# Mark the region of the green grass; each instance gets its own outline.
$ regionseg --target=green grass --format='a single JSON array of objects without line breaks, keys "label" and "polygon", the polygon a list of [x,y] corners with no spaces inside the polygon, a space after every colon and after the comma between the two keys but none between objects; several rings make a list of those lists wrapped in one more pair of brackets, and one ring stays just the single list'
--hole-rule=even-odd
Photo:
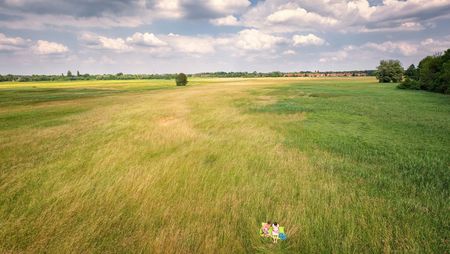
[{"label": "green grass", "polygon": [[[186,87],[175,87],[173,81],[103,81],[44,83],[0,83],[0,253],[44,252],[53,253],[102,253],[106,252],[207,253],[277,252],[294,253],[448,253],[450,229],[450,97],[446,95],[396,89],[394,85],[381,85],[371,78],[309,79],[297,78],[259,79],[195,79]],[[258,236],[260,223],[269,219],[277,221],[286,228],[289,240],[273,244]]]}]

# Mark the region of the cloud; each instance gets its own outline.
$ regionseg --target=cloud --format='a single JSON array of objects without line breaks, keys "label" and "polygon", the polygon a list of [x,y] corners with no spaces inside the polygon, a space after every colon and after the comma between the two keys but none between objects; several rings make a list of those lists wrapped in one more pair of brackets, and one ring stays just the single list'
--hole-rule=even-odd
[{"label": "cloud", "polygon": [[379,43],[367,43],[362,46],[364,48],[374,49],[383,52],[395,53],[399,53],[405,56],[410,56],[416,54],[418,51],[418,46],[414,44],[406,42],[400,41],[393,42],[391,41],[385,41],[387,42]]},{"label": "cloud", "polygon": [[307,46],[309,45],[320,46],[325,44],[325,40],[311,33],[307,35],[294,35],[292,39],[293,41],[293,45],[296,46]]},{"label": "cloud", "polygon": [[346,60],[349,55],[349,51],[351,51],[353,50],[353,46],[348,46],[343,49],[333,52],[328,52],[322,53],[320,59],[319,57],[319,62],[321,63],[336,62],[340,62]]},{"label": "cloud", "polygon": [[348,13],[341,13],[341,15],[335,15],[336,3],[340,3],[339,9],[345,10],[341,7],[346,2],[337,0],[333,1],[320,0],[314,1],[292,0],[273,0],[271,1],[267,1],[259,2],[256,6],[252,8],[241,17],[242,22],[247,26],[257,28],[261,30],[276,32],[288,32],[320,30],[335,28],[337,26],[341,25],[343,19],[350,17],[353,15],[345,15]]},{"label": "cloud", "polygon": [[20,37],[7,37],[5,34],[1,33],[0,34],[0,51],[19,51],[24,49],[28,46],[29,42],[29,40],[26,40]]},{"label": "cloud", "polygon": [[[112,27],[136,27],[148,23],[145,18],[130,16],[112,16],[104,17],[100,16],[96,17],[78,17],[66,15],[32,14],[20,14],[13,16],[18,18],[10,19],[0,20],[0,27],[7,27],[10,29],[20,29],[49,30],[53,29],[55,30],[68,27],[75,28],[101,28],[108,29]],[[0,16],[5,15],[1,13],[1,7],[0,10]]]},{"label": "cloud", "polygon": [[390,32],[394,32],[415,31],[421,31],[425,29],[425,26],[418,22],[405,22],[403,23],[394,23],[390,25],[384,24],[379,25],[375,26],[370,26],[362,27],[353,31],[356,32],[368,33],[371,32],[384,32],[382,33]]},{"label": "cloud", "polygon": [[179,0],[180,7],[183,13],[183,16],[187,18],[197,19],[206,18],[210,19],[222,17],[226,15],[241,13],[247,9],[252,3],[248,0],[207,0],[203,1],[193,0]]},{"label": "cloud", "polygon": [[450,2],[445,0],[411,0],[407,1],[389,0],[384,0],[382,6],[377,6],[375,12],[370,16],[371,20],[377,22],[382,21],[393,20],[416,19],[422,19],[422,20],[448,15],[448,11],[450,10]]},{"label": "cloud", "polygon": [[43,40],[38,40],[32,48],[33,52],[39,55],[49,55],[60,54],[68,52],[69,50],[65,45],[54,42],[51,42]]},{"label": "cloud", "polygon": [[124,52],[150,53],[156,56],[167,56],[172,55],[176,52],[180,52],[195,55],[207,54],[215,52],[214,44],[216,40],[212,37],[188,36],[176,34],[160,35],[156,35],[152,33],[144,32],[145,33],[137,32],[132,35],[125,38],[118,37],[116,38],[112,38],[87,32],[80,35],[79,39],[87,49],[96,50],[106,50],[119,53]]},{"label": "cloud", "polygon": [[425,50],[421,48],[419,43],[403,41],[388,41],[380,43],[369,42],[358,46],[352,45],[348,45],[336,51],[320,53],[319,63],[342,62],[346,62],[352,55],[352,61],[359,61],[364,62],[368,59],[377,59],[374,61],[378,61],[384,58],[392,58],[407,57],[416,56],[419,52],[423,52]]},{"label": "cloud", "polygon": [[309,30],[310,31],[333,31],[359,33],[364,32],[409,31],[418,31],[422,30],[431,23],[437,20],[450,18],[450,1],[438,0],[410,0],[406,1],[386,0],[377,5],[370,4],[368,0],[333,0],[335,1],[323,0],[311,1],[305,0],[273,0],[260,2],[243,15],[241,19],[246,26],[268,31],[292,32]]},{"label": "cloud", "polygon": [[127,45],[125,40],[121,38],[111,38],[94,34],[90,33],[83,33],[80,38],[81,41],[85,43],[85,44],[88,48],[110,50],[120,52],[127,51],[131,50],[130,46]]},{"label": "cloud", "polygon": [[293,24],[297,24],[303,26],[309,26],[318,24],[319,25],[332,26],[336,24],[337,20],[333,18],[329,17],[325,17],[313,12],[309,12],[302,8],[297,8],[295,9],[285,9],[277,11],[267,17],[267,19],[270,23],[281,24],[279,23]]},{"label": "cloud", "polygon": [[104,56],[97,57],[95,58],[91,56],[86,58],[81,61],[86,64],[105,64],[110,65],[118,63],[113,59],[107,56],[103,55]]},{"label": "cloud", "polygon": [[293,50],[286,50],[281,53],[284,55],[294,55],[297,53]]},{"label": "cloud", "polygon": [[137,0],[116,0],[112,1],[108,0],[98,0],[94,1],[86,0],[73,1],[67,0],[60,0],[56,2],[49,0],[0,0],[1,5],[6,9],[16,12],[31,13],[45,15],[49,14],[60,15],[67,15],[79,17],[94,17],[113,14],[123,16],[121,15],[129,12],[133,12],[141,6],[141,1]]},{"label": "cloud", "polygon": [[390,0],[384,0],[381,5],[369,7],[372,9],[369,15],[356,22],[348,22],[347,25],[354,27],[362,25],[363,29],[358,29],[363,32],[377,32],[400,31],[418,31],[426,29],[423,24],[442,18],[447,18],[450,11],[450,1],[436,0],[410,0],[406,1]]},{"label": "cloud", "polygon": [[169,45],[176,51],[191,54],[193,55],[215,53],[214,39],[210,37],[200,37],[186,36],[175,34],[170,34],[165,37]]},{"label": "cloud", "polygon": [[[354,45],[348,45],[336,51],[320,53],[320,57],[319,62],[323,63],[334,62],[344,62],[348,60],[351,55],[352,57],[352,61],[359,61],[364,62],[368,59],[372,59],[376,62],[382,59],[397,58],[407,59],[411,57],[423,57],[428,54],[429,50],[428,48],[436,41],[432,40],[425,40],[420,43],[412,41],[386,41],[381,43],[369,42],[362,44],[358,46]],[[446,45],[444,42],[442,46],[450,46],[450,39]],[[440,41],[441,43],[445,41]]]},{"label": "cloud", "polygon": [[235,44],[237,48],[250,51],[254,51],[267,50],[271,49],[278,44],[285,41],[284,38],[268,34],[255,29],[246,29],[238,32],[237,40]]},{"label": "cloud", "polygon": [[210,22],[215,25],[218,26],[235,26],[239,25],[239,22],[237,18],[232,15],[228,15],[228,16],[220,18],[215,19],[211,19]]},{"label": "cloud", "polygon": [[[257,66],[272,67],[276,69],[291,68],[315,68],[314,64],[333,62],[339,69],[365,62],[369,67],[383,58],[395,58],[404,61],[417,62],[421,57],[450,48],[450,39],[440,34],[449,34],[446,24],[450,18],[450,1],[446,0],[293,0],[150,0],[81,0],[77,1],[63,0],[0,0],[0,61],[9,62],[13,59],[19,62],[25,59],[44,61],[41,53],[38,57],[37,41],[56,41],[65,47],[70,47],[69,54],[61,53],[44,59],[68,60],[66,56],[77,55],[83,60],[91,56],[96,60],[105,55],[117,61],[117,68],[132,68],[121,63],[127,60],[140,61],[147,66],[151,61],[157,70],[165,60],[170,71],[174,64],[186,63],[192,69],[199,68],[201,60],[209,68],[228,66],[232,68],[257,68]],[[251,64],[244,65],[249,58],[255,61]],[[196,58],[197,63],[190,65],[190,60]],[[182,60],[173,62],[175,56]],[[42,29],[38,32],[29,31],[33,29]],[[351,42],[356,44],[342,47]]]},{"label": "cloud", "polygon": [[142,33],[136,32],[138,33],[134,33],[131,37],[127,37],[126,42],[130,44],[140,46],[155,47],[164,46],[168,44],[158,38],[152,33]]},{"label": "cloud", "polygon": [[83,33],[78,37],[83,47],[93,54],[98,50],[108,51],[112,53],[118,53],[127,52],[131,54],[150,54],[153,56],[165,58],[172,57],[176,55],[182,58],[186,56],[193,56],[197,57],[209,55],[213,56],[223,54],[230,56],[248,56],[253,54],[256,57],[261,56],[266,58],[272,55],[277,56],[281,54],[273,54],[284,44],[288,44],[290,40],[281,36],[277,36],[254,29],[245,29],[233,34],[222,34],[215,36],[196,35],[164,34],[155,34],[147,32],[137,32],[127,37],[110,38],[105,36],[87,32]]},{"label": "cloud", "polygon": [[446,37],[438,39],[428,38],[420,42],[421,49],[419,50],[423,51],[428,52],[431,54],[439,52],[442,52],[450,48],[450,36],[446,36]]},{"label": "cloud", "polygon": [[0,25],[4,27],[19,29],[45,29],[69,26],[70,27],[83,27],[81,28],[96,27],[106,28],[115,27],[137,27],[142,25],[149,24],[155,20],[168,19],[214,19],[243,12],[250,6],[251,2],[247,0],[208,0],[204,1],[190,0],[100,0],[95,1],[87,0],[74,1],[68,0],[60,0],[56,2],[52,0],[0,0],[0,16],[12,15],[17,18],[11,19],[0,19]]},{"label": "cloud", "polygon": [[146,7],[152,10],[153,10],[154,14],[162,18],[181,18],[186,15],[181,5],[181,1],[177,0],[168,0],[164,1],[158,0],[151,0],[146,2]]},{"label": "cloud", "polygon": [[210,1],[205,1],[206,3],[210,8],[219,12],[228,12],[226,13],[238,12],[250,6],[251,2],[248,0],[208,0]]},{"label": "cloud", "polygon": [[116,1],[102,0],[93,1],[87,0],[74,1],[66,0],[60,0],[56,2],[51,0],[0,0],[0,16],[7,15],[11,15],[16,18],[10,19],[0,19],[0,26],[16,29],[45,29],[69,26],[72,27],[102,27],[106,28],[111,26],[118,27],[134,27],[151,22],[150,21],[141,0],[114,0]]},{"label": "cloud", "polygon": [[51,0],[0,0],[0,16],[13,18],[0,18],[0,26],[12,29],[42,29],[68,27],[88,28],[97,27],[105,28],[116,27],[137,27],[151,23],[156,20],[167,19],[203,19],[208,20],[215,25],[237,25],[237,20],[240,20],[239,24],[245,27],[268,31],[293,32],[309,30],[314,31],[326,31],[356,32],[419,31],[424,29],[431,23],[439,19],[449,18],[450,8],[450,1],[444,0],[410,0],[406,1],[390,0],[385,0],[376,5],[370,4],[368,0],[282,0],[260,1],[253,5],[249,0],[117,0],[99,0],[95,1],[87,0],[74,1],[68,0],[60,0],[56,2]]}]

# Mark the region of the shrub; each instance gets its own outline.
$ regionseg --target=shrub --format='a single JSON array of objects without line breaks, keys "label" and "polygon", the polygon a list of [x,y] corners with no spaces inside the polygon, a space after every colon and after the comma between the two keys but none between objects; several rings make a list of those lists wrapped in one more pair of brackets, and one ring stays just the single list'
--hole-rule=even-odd
[{"label": "shrub", "polygon": [[[405,81],[398,86],[398,88],[405,89],[419,89],[447,94],[450,93],[449,84],[450,86],[450,48],[442,54],[436,54],[432,56],[428,56],[422,59],[418,65],[418,68],[415,68],[412,64],[405,73],[407,77]],[[379,82],[382,82],[381,78]]]},{"label": "shrub", "polygon": [[176,77],[176,85],[179,86],[184,86],[188,83],[187,76],[183,73],[179,73]]},{"label": "shrub", "polygon": [[420,85],[419,81],[412,79],[411,80],[408,76],[404,81],[397,86],[398,88],[403,89],[409,89],[418,90],[420,89]]}]

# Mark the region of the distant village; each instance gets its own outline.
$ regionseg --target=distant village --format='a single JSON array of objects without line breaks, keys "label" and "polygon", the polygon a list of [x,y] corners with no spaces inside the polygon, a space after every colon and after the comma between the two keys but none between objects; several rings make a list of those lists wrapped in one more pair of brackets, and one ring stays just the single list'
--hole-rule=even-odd
[{"label": "distant village", "polygon": [[275,72],[207,72],[203,73],[189,74],[190,77],[242,77],[246,78],[257,77],[356,77],[371,76],[375,75],[375,70],[359,70],[357,71],[315,71],[285,72],[273,71]]},{"label": "distant village", "polygon": [[371,71],[362,71],[342,72],[321,72],[317,71],[315,72],[302,72],[284,73],[284,77],[356,77],[354,76],[359,77],[372,75]]}]

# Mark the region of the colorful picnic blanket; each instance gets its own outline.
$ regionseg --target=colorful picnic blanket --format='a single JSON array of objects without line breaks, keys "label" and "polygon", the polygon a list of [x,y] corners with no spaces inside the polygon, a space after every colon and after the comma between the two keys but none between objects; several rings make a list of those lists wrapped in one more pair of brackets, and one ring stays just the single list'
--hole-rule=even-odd
[{"label": "colorful picnic blanket", "polygon": [[[280,226],[279,228],[279,232],[278,239],[282,240],[286,240],[287,238],[285,231],[285,228]],[[259,231],[260,236],[264,236],[264,233],[262,229],[266,223],[264,222],[262,222],[261,225],[261,227]],[[272,236],[272,229],[273,231],[272,225],[269,229],[269,235],[273,237],[275,236]]]}]

